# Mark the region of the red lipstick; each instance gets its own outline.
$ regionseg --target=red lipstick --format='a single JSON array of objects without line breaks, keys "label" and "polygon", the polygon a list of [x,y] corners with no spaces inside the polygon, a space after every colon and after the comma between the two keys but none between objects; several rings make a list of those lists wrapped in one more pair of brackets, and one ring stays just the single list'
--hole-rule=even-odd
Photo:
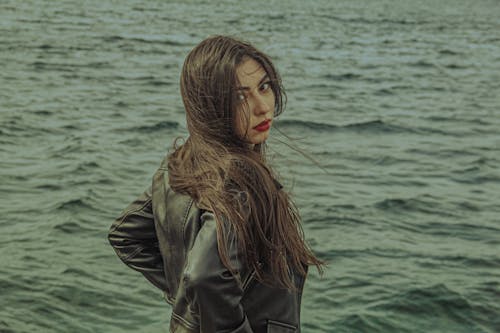
[{"label": "red lipstick", "polygon": [[253,128],[256,130],[262,132],[269,130],[271,121],[272,120],[268,119],[260,123],[256,126]]}]

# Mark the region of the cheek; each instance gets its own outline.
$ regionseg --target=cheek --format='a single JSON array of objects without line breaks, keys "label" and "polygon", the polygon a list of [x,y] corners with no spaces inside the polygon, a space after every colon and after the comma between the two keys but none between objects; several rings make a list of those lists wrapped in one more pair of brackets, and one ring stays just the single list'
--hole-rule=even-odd
[{"label": "cheek", "polygon": [[270,93],[268,97],[267,95],[267,102],[270,108],[273,112],[274,114],[275,104],[275,97],[274,93]]}]

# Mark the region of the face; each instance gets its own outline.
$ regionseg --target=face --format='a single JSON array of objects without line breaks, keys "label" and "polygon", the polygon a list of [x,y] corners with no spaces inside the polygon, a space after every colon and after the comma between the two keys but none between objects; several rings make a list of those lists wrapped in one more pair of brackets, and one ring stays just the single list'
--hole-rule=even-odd
[{"label": "face", "polygon": [[251,58],[247,58],[236,68],[236,72],[239,83],[237,89],[238,95],[238,104],[235,119],[235,126],[236,134],[245,141],[252,145],[263,143],[268,137],[272,123],[275,105],[275,97],[271,85],[270,79],[266,72],[258,62]]}]

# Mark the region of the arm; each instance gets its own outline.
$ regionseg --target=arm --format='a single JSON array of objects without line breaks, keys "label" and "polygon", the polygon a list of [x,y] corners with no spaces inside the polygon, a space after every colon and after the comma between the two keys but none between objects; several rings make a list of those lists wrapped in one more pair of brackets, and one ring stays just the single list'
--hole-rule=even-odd
[{"label": "arm", "polygon": [[[203,224],[194,243],[193,247],[189,253],[182,280],[186,297],[192,308],[196,309],[200,317],[201,332],[208,333],[216,332],[239,333],[249,333],[253,332],[241,303],[243,292],[240,274],[234,275],[223,265],[219,256],[217,244],[217,230],[214,215],[206,211],[201,218]],[[232,236],[228,243],[228,253],[232,267],[237,272],[241,272],[244,264],[239,260],[236,241]]]},{"label": "arm", "polygon": [[142,273],[150,282],[161,290],[165,290],[166,281],[163,268],[162,258],[159,250],[151,204],[151,187],[127,207],[117,219],[113,222],[108,235],[108,240],[118,256],[127,266]]}]

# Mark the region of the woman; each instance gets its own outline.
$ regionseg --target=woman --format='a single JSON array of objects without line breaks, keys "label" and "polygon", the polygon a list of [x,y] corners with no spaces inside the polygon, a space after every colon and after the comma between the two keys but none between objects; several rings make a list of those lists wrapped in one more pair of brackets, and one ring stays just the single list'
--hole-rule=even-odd
[{"label": "woman", "polygon": [[266,162],[264,149],[274,117],[283,112],[284,96],[279,75],[269,58],[250,44],[228,37],[216,36],[203,41],[190,52],[185,61],[181,75],[181,92],[186,112],[189,137],[183,145],[174,145],[174,151],[167,156],[154,176],[151,187],[127,208],[111,227],[109,240],[121,260],[130,267],[141,272],[146,278],[165,293],[166,300],[173,305],[170,332],[300,332],[300,306],[302,290],[308,265],[316,265],[320,271],[322,264],[305,244],[296,207],[278,182],[275,174]]}]

